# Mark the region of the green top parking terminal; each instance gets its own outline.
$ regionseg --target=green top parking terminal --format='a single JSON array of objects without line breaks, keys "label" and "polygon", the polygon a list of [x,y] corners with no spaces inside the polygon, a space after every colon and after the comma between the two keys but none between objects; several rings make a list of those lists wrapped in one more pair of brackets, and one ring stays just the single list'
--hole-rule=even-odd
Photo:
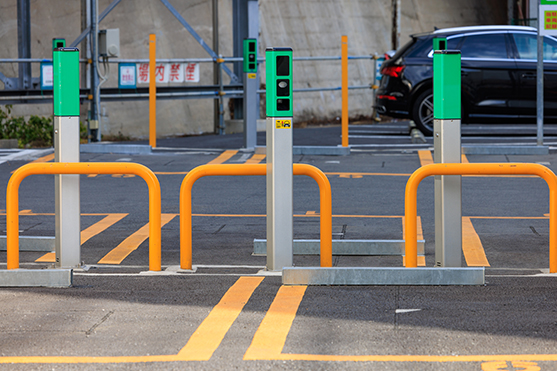
[{"label": "green top parking terminal", "polygon": [[53,90],[54,116],[79,116],[79,50],[76,48],[67,48],[57,48],[53,50],[53,81],[54,83]]},{"label": "green top parking terminal", "polygon": [[243,65],[243,69],[245,73],[257,73],[257,39],[244,39],[243,44],[244,58]]},{"label": "green top parking terminal", "polygon": [[266,111],[267,117],[293,117],[292,94],[292,48],[285,48],[276,47],[266,49]]}]

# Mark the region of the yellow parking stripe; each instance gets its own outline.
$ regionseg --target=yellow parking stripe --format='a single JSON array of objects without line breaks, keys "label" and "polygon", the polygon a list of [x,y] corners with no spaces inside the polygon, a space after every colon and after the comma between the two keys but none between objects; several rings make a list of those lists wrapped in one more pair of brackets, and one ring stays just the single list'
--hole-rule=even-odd
[{"label": "yellow parking stripe", "polygon": [[462,217],[462,235],[463,239],[462,243],[462,247],[465,259],[468,266],[490,266],[488,261],[482,244],[480,239],[473,226],[470,217]]},{"label": "yellow parking stripe", "polygon": [[431,151],[427,150],[420,150],[419,149],[418,154],[420,160],[421,166],[423,166],[434,163]]},{"label": "yellow parking stripe", "polygon": [[236,150],[227,150],[224,152],[216,158],[211,161],[207,163],[207,165],[220,164],[224,163],[225,162],[235,155],[238,151]]},{"label": "yellow parking stripe", "polygon": [[243,360],[254,360],[273,359],[280,356],[292,324],[294,320],[299,306],[306,290],[307,286],[281,286],[276,296],[254,336],[251,344],[244,356]]},{"label": "yellow parking stripe", "polygon": [[264,154],[254,154],[251,158],[246,161],[245,164],[257,164],[261,162],[267,156]]},{"label": "yellow parking stripe", "polygon": [[205,361],[209,360],[222,341],[229,329],[232,325],[255,290],[262,281],[264,277],[240,277],[235,284],[231,287],[192,335],[186,345],[178,352],[178,357],[193,360]]},{"label": "yellow parking stripe", "polygon": [[461,163],[469,163],[469,162],[465,154],[461,154]]},{"label": "yellow parking stripe", "polygon": [[[149,236],[149,222],[127,238],[115,248],[112,250],[99,261],[98,264],[120,264],[125,258],[139,247]],[[178,214],[162,214],[161,223],[161,227],[165,225],[173,219]]]},{"label": "yellow parking stripe", "polygon": [[35,160],[30,162],[31,163],[37,163],[48,162],[54,159],[55,155],[54,153],[47,155],[39,158]]},{"label": "yellow parking stripe", "polygon": [[[81,232],[81,244],[85,243],[86,241],[105,230],[128,215],[124,213],[117,213],[115,214],[109,214],[104,218],[100,221],[92,225],[86,229]],[[46,254],[35,260],[35,262],[55,263],[55,253],[51,252]]]}]

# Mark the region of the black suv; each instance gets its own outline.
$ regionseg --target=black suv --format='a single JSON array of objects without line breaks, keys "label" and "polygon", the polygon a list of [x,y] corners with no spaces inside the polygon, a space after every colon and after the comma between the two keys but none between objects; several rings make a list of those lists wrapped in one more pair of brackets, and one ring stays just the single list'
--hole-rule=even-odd
[{"label": "black suv", "polygon": [[[432,49],[434,37],[446,37],[448,50],[460,50],[462,59],[462,122],[508,122],[514,120],[520,120],[534,123],[536,115],[536,76],[537,32],[536,28],[516,26],[475,26],[444,29],[422,34],[412,35],[411,40],[394,54],[392,58],[384,62],[381,69],[382,78],[380,86],[376,93],[376,102],[374,106],[380,113],[394,117],[411,118],[425,135],[431,135],[433,127],[433,90]],[[544,96],[545,120],[554,121],[557,117],[557,39],[547,35],[544,39]]]}]

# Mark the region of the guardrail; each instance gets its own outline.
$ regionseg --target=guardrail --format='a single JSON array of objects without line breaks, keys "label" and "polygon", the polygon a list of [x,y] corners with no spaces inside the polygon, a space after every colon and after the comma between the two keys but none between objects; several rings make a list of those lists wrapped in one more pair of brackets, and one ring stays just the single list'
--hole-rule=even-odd
[{"label": "guardrail", "polygon": [[[220,164],[218,165],[204,165],[196,167],[187,174],[182,183],[180,191],[180,263],[181,269],[192,269],[192,199],[191,194],[193,185],[199,178],[207,176],[262,176],[266,175],[267,164]],[[293,175],[306,175],[311,177],[317,182],[320,192],[320,261],[321,267],[332,267],[332,196],[330,184],[325,174],[320,170],[313,166],[305,164],[293,164]]]},{"label": "guardrail", "polygon": [[406,228],[405,235],[406,267],[411,268],[417,267],[417,191],[419,184],[424,178],[434,175],[535,175],[544,179],[547,183],[550,191],[549,208],[549,267],[550,273],[557,273],[557,176],[548,168],[539,164],[521,163],[480,163],[476,164],[445,163],[425,165],[414,172],[408,180],[405,193],[405,224]]},{"label": "guardrail", "polygon": [[161,271],[161,193],[159,181],[153,172],[145,166],[134,163],[92,163],[31,163],[18,168],[11,176],[7,187],[6,206],[7,234],[7,269],[19,269],[19,187],[22,180],[30,175],[49,174],[132,174],[142,177],[147,183],[149,190],[149,271]]}]

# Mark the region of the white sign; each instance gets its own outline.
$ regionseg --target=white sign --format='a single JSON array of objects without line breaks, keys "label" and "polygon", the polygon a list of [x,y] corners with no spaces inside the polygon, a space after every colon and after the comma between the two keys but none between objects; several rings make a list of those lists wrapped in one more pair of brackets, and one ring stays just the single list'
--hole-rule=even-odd
[{"label": "white sign", "polygon": [[[200,78],[199,65],[198,63],[191,63],[187,64],[183,63],[162,63],[156,65],[155,69],[156,83],[170,83],[199,82]],[[137,63],[137,84],[145,84],[149,83],[149,63]]]},{"label": "white sign", "polygon": [[53,86],[53,65],[51,64],[44,64],[42,65],[41,66],[41,85],[43,89],[46,88],[52,88]]},{"label": "white sign", "polygon": [[199,64],[197,63],[190,63],[186,65],[185,66],[185,82],[199,82],[200,77],[199,68]]},{"label": "white sign", "polygon": [[135,65],[120,65],[119,68],[119,86],[122,87],[135,87],[136,85],[136,70]]},{"label": "white sign", "polygon": [[541,4],[539,6],[539,10],[538,27],[540,35],[557,35],[557,1],[553,0],[541,0]]}]

